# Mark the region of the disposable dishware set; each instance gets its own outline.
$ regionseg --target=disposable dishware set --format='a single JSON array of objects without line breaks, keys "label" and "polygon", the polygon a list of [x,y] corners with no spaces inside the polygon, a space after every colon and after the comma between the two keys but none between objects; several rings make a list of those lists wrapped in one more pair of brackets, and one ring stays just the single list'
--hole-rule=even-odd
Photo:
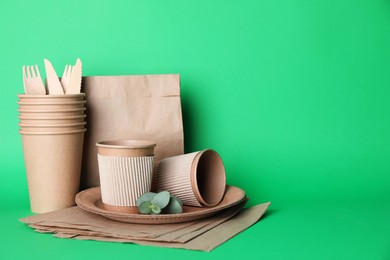
[{"label": "disposable dishware set", "polygon": [[[60,80],[49,60],[45,60],[46,87],[43,83],[37,66],[27,66],[23,68],[25,94],[18,95],[19,99],[20,126],[29,192],[31,210],[39,214],[21,220],[40,232],[54,233],[59,237],[123,242],[209,251],[259,220],[267,208],[269,203],[243,210],[247,200],[245,192],[238,187],[227,185],[225,167],[219,154],[214,149],[207,149],[183,155],[182,142],[182,125],[175,122],[161,122],[170,125],[179,125],[179,131],[161,130],[156,134],[151,133],[159,126],[152,123],[153,109],[164,119],[165,112],[168,120],[177,120],[172,115],[178,111],[181,116],[181,109],[177,107],[175,96],[177,77],[169,75],[150,76],[84,77],[83,84],[85,93],[81,93],[81,62],[78,58],[74,66],[67,65]],[[136,104],[137,113],[134,117],[130,103]],[[129,108],[128,112],[120,110],[118,106]],[[92,176],[93,182],[98,185],[87,185]],[[90,119],[86,133],[86,117]],[[131,120],[141,113],[141,117],[135,121]],[[104,127],[111,127],[112,131],[106,131]],[[150,109],[145,107],[154,102]],[[174,105],[168,106],[168,99]],[[143,102],[148,95],[152,96]],[[93,179],[98,174],[98,180]]]}]

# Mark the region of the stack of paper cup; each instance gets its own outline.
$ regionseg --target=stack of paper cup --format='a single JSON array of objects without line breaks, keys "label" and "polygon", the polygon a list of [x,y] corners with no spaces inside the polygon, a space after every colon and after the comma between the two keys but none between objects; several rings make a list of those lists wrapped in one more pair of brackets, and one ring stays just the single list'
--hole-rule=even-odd
[{"label": "stack of paper cup", "polygon": [[74,199],[79,190],[81,166],[85,127],[85,93],[80,94],[64,95],[18,95],[19,115],[20,121],[19,125],[23,148],[29,192],[31,211],[38,213],[43,213],[65,208],[75,204]]}]

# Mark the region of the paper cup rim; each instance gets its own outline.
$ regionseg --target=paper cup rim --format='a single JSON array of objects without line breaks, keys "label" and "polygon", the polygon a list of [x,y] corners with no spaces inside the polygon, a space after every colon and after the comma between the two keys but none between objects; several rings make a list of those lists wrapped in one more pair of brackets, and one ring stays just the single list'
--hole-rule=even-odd
[{"label": "paper cup rim", "polygon": [[66,116],[48,117],[33,117],[19,116],[19,119],[24,120],[62,120],[73,119],[86,118],[86,117],[85,113],[84,115],[70,116]]},{"label": "paper cup rim", "polygon": [[68,105],[81,104],[85,104],[86,102],[86,100],[81,100],[79,101],[70,101],[56,102],[50,101],[52,102],[47,102],[41,101],[37,102],[19,101],[16,103],[19,105],[27,106],[44,105],[50,105],[48,106],[55,105]]},{"label": "paper cup rim", "polygon": [[32,132],[20,130],[19,133],[22,135],[58,135],[75,134],[87,132],[86,131],[85,127],[84,129],[76,130],[67,131],[49,132]]},{"label": "paper cup rim", "polygon": [[22,94],[18,94],[17,97],[22,98],[30,98],[34,99],[39,98],[51,99],[58,98],[62,98],[64,99],[78,97],[82,96],[83,98],[85,95],[85,93],[81,93],[77,94],[59,94],[51,95],[53,94],[47,95],[32,95]]},{"label": "paper cup rim", "polygon": [[96,143],[96,146],[104,148],[126,149],[138,148],[142,149],[143,148],[148,148],[155,147],[156,143],[152,141],[146,140],[132,140],[128,139],[130,140],[112,140],[100,141]]},{"label": "paper cup rim", "polygon": [[50,113],[67,112],[71,112],[84,111],[87,109],[84,107],[80,108],[62,109],[55,110],[49,109],[37,109],[39,110],[31,109],[17,109],[18,112],[27,113]]},{"label": "paper cup rim", "polygon": [[[214,206],[218,204],[223,198],[223,194],[225,193],[226,185],[226,171],[221,157],[215,150],[211,149],[206,149],[197,153],[192,163],[192,168],[193,168],[191,176],[191,181],[193,189],[194,194],[196,198],[202,205],[209,206]],[[214,175],[218,173],[223,175],[219,177],[219,188],[217,196],[213,197],[212,201],[206,196],[199,186],[198,179],[198,167],[200,162],[205,154],[213,154],[217,160],[219,164],[219,172],[213,172]]]},{"label": "paper cup rim", "polygon": [[18,126],[22,127],[31,128],[53,128],[68,127],[77,126],[86,125],[86,122],[79,122],[79,123],[61,124],[52,125],[44,124],[28,124],[18,123]]}]

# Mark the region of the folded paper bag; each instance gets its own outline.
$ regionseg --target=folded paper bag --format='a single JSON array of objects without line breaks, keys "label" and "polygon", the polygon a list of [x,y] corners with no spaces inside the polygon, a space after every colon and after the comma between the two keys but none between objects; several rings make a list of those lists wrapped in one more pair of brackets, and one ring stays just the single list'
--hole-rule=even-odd
[{"label": "folded paper bag", "polygon": [[85,137],[81,182],[81,189],[99,186],[98,164],[95,143],[104,140],[134,139],[151,140],[157,143],[155,151],[155,164],[157,165],[161,159],[184,153],[184,144],[183,127],[180,94],[180,78],[178,74],[167,74],[165,75],[106,76],[92,76],[84,77],[82,83],[82,91],[86,96],[86,108],[88,131]]}]

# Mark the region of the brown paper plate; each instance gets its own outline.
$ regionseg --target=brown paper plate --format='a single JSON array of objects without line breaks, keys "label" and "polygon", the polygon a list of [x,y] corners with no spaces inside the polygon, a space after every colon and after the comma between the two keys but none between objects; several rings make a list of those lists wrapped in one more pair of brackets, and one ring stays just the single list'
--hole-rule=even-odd
[{"label": "brown paper plate", "polygon": [[245,200],[245,192],[240,188],[233,186],[227,186],[223,200],[217,206],[211,207],[200,207],[184,206],[183,209],[184,212],[180,214],[171,214],[151,215],[135,214],[115,212],[109,211],[105,209],[101,200],[101,196],[100,187],[95,187],[82,191],[76,195],[76,204],[81,208],[86,211],[97,214],[110,219],[122,222],[141,224],[165,224],[185,222],[205,218],[213,215],[225,209],[236,205]]}]

